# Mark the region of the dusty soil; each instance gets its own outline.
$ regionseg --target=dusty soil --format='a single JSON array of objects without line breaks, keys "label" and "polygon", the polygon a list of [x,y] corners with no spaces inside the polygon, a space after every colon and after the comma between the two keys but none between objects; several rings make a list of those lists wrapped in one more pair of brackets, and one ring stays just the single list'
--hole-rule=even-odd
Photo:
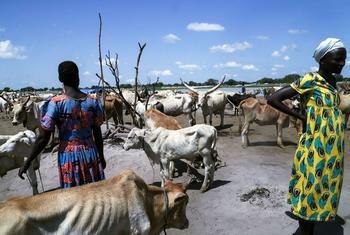
[{"label": "dusty soil", "polygon": [[[293,157],[297,140],[295,129],[289,128],[284,129],[283,137],[286,148],[282,149],[276,145],[276,133],[275,126],[260,126],[253,124],[250,131],[250,139],[251,145],[246,149],[241,148],[241,139],[238,129],[238,118],[233,116],[228,113],[225,117],[225,128],[220,130],[217,145],[218,153],[226,165],[215,172],[214,187],[205,193],[198,191],[202,183],[195,183],[190,185],[188,192],[190,198],[187,210],[187,216],[190,222],[189,228],[183,231],[172,229],[166,230],[169,235],[191,234],[196,235],[242,235],[246,234],[253,235],[262,234],[271,235],[292,234],[298,229],[297,221],[284,214],[290,207],[286,202],[286,198]],[[123,150],[120,144],[105,142],[105,155],[107,163],[106,173],[107,177],[116,175],[125,169],[132,169],[148,183],[160,182],[158,165],[152,168],[143,150],[133,150],[127,151]],[[323,223],[316,226],[317,234],[350,234],[350,168],[348,163],[349,151],[349,131],[346,131],[345,175],[338,215],[345,219],[345,224],[341,226],[337,223]],[[25,195],[31,195],[31,189],[28,181],[23,181],[17,177],[17,170],[12,170],[0,180],[0,201],[14,196]],[[43,153],[41,164],[41,173],[45,191],[59,187],[56,154]],[[23,130],[23,126],[13,127],[9,120],[4,119],[0,115],[0,134],[13,134]],[[177,162],[180,176],[174,179],[177,183],[187,180],[186,170],[184,162]],[[177,118],[184,126],[188,125],[186,119],[181,116]],[[197,122],[202,123],[202,115],[197,113]],[[214,125],[219,125],[219,117],[215,117]],[[199,173],[203,174],[203,169],[199,169]],[[40,184],[38,189],[42,191]]]}]

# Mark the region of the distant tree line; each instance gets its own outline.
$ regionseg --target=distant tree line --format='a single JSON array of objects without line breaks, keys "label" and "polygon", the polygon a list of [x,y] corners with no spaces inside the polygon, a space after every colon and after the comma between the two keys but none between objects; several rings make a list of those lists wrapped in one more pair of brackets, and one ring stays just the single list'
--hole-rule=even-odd
[{"label": "distant tree line", "polygon": [[[239,80],[231,79],[226,80],[223,84],[225,86],[232,86],[254,84],[261,85],[272,84],[276,84],[291,83],[300,78],[302,76],[298,74],[289,74],[281,78],[272,79],[274,78],[263,77],[255,82],[237,81]],[[53,87],[49,88],[45,87],[46,88],[35,88],[28,86],[18,90],[14,90],[9,87],[4,87],[1,91],[9,92],[12,91],[20,91],[24,92],[37,91],[59,91],[63,89],[61,87],[57,88]],[[209,78],[207,81],[203,82],[188,81],[187,83],[191,86],[213,86],[219,83],[218,79]],[[155,83],[147,84],[144,86],[151,87],[157,89],[164,87],[178,87],[183,85],[180,83],[166,84],[162,82],[157,82]],[[350,81],[350,78],[344,77],[341,75],[335,75],[338,82]],[[131,84],[120,84],[121,88],[131,88],[134,86]],[[90,87],[85,87],[85,89],[97,89],[101,87],[94,85]]]}]

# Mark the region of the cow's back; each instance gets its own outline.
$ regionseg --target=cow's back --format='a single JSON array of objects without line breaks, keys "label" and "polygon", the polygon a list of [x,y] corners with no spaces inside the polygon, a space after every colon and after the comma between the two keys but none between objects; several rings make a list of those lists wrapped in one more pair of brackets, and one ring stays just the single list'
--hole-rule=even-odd
[{"label": "cow's back", "polygon": [[41,194],[35,196],[10,200],[0,204],[0,213],[3,217],[0,221],[0,234],[38,234],[39,230],[55,234],[72,234],[76,233],[93,234],[131,234],[130,229],[134,229],[135,233],[148,230],[150,226],[145,210],[145,195],[147,192],[147,186],[144,181],[131,171],[124,171],[121,175],[102,181],[69,189],[58,190]]},{"label": "cow's back", "polygon": [[181,126],[175,118],[168,116],[159,111],[155,109],[148,109],[144,114],[145,122],[147,126],[151,129],[155,129],[159,127],[162,127],[169,130],[177,130],[182,128]]}]

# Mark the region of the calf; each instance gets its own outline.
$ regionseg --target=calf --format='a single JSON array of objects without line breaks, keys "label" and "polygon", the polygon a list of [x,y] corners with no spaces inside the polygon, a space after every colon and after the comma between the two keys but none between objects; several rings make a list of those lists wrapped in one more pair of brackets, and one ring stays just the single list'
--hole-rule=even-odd
[{"label": "calf", "polygon": [[170,162],[179,159],[184,159],[194,161],[197,156],[202,156],[205,167],[205,175],[201,190],[203,192],[209,189],[212,184],[214,176],[214,161],[213,159],[217,153],[215,149],[216,146],[217,132],[215,128],[211,126],[203,124],[199,124],[194,126],[177,130],[170,130],[160,127],[152,131],[144,129],[133,128],[129,134],[123,147],[126,150],[133,148],[143,148],[150,160],[155,163],[159,163],[161,167],[161,177],[163,181],[171,178],[170,166]]},{"label": "calf", "polygon": [[[36,140],[35,133],[29,130],[25,130],[27,131],[20,132],[8,138],[8,140],[0,146],[0,178],[7,174],[8,171],[18,168],[22,166],[26,157],[28,157],[32,150],[33,145]],[[35,170],[39,169],[39,156],[31,165],[28,170],[28,177],[33,190],[33,194],[38,194],[37,185],[37,180]]]},{"label": "calf", "polygon": [[163,190],[159,187],[146,185],[144,181],[132,171],[128,170],[123,172],[118,176],[102,181],[68,189],[62,189],[45,193],[31,197],[17,198],[0,203],[0,213],[2,217],[0,221],[0,234],[7,235],[28,234],[64,234],[127,235],[151,235],[160,234],[163,228],[173,228],[184,229],[188,227],[188,220],[186,216],[186,208],[188,201],[186,190],[181,184],[177,184],[167,181]]},{"label": "calf", "polygon": [[[241,134],[242,136],[242,143],[243,147],[247,147],[249,143],[248,136],[249,126],[253,121],[259,125],[271,125],[275,124],[277,131],[277,143],[281,148],[285,148],[282,142],[282,128],[288,126],[295,126],[299,135],[302,131],[302,122],[294,119],[290,116],[279,111],[267,104],[266,100],[251,98],[247,98],[240,103],[240,107],[242,110],[244,118],[244,122]],[[291,99],[283,102],[290,108],[293,108]]]},{"label": "calf", "polygon": [[105,97],[103,106],[105,110],[106,114],[106,120],[108,120],[112,117],[115,124],[116,125],[118,125],[118,123],[123,124],[124,124],[123,119],[123,104],[122,100],[118,97],[113,95],[109,95]]}]

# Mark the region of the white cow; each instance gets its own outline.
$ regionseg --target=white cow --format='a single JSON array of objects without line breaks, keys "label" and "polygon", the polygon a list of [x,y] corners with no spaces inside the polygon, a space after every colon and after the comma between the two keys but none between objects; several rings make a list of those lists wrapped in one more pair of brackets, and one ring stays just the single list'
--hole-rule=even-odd
[{"label": "white cow", "polygon": [[[15,135],[11,136],[7,141],[0,146],[0,178],[7,174],[8,171],[18,168],[22,166],[26,158],[28,157],[32,150],[33,145],[36,140],[35,132],[29,130],[25,130],[27,131],[20,132]],[[40,157],[38,156],[31,165],[28,170],[28,176],[33,190],[33,194],[38,194],[37,185],[37,181],[36,177],[35,170],[39,169],[39,161]]]},{"label": "white cow", "polygon": [[14,117],[13,118],[12,124],[15,126],[23,122],[23,126],[30,130],[34,131],[39,128],[40,124],[40,109],[44,103],[46,101],[35,102],[29,99],[31,98],[29,97],[22,103],[23,102],[14,105],[13,110]]},{"label": "white cow", "polygon": [[202,192],[208,190],[212,184],[214,176],[214,162],[213,158],[217,155],[216,148],[217,131],[214,127],[203,124],[199,124],[194,126],[177,130],[168,130],[162,127],[160,127],[152,131],[145,129],[132,128],[123,147],[126,151],[132,148],[143,148],[149,159],[154,163],[159,163],[161,167],[161,173],[160,173],[163,183],[165,179],[171,179],[170,166],[170,162],[179,159],[184,159],[194,161],[197,156],[202,156],[205,167],[205,177],[201,189]]},{"label": "white cow", "polygon": [[225,75],[224,77],[220,83],[209,90],[203,93],[190,86],[181,80],[184,86],[190,90],[198,95],[197,104],[197,108],[201,108],[202,110],[205,125],[207,122],[207,117],[209,114],[209,124],[212,125],[212,115],[215,114],[220,114],[221,119],[220,126],[222,127],[224,124],[224,114],[225,108],[227,101],[226,94],[222,91],[216,91],[221,85],[224,81],[225,79]]}]

